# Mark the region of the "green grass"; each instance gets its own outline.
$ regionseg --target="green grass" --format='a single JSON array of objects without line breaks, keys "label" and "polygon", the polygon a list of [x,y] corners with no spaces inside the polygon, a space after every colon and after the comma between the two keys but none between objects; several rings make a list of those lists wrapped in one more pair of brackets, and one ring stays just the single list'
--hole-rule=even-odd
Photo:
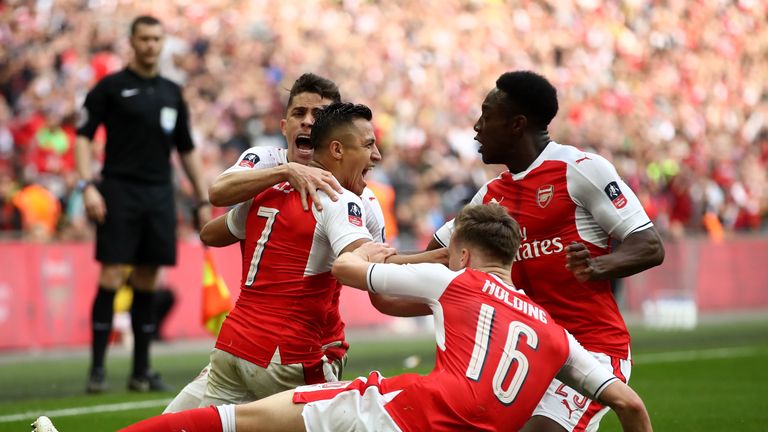
[{"label": "green grass", "polygon": [[[632,328],[635,364],[630,383],[647,403],[656,431],[764,431],[768,422],[768,403],[762,395],[768,379],[768,321],[768,317],[749,322],[708,324],[690,332],[666,332]],[[111,355],[108,363],[111,391],[103,395],[89,396],[83,394],[86,358],[81,354],[46,357],[0,359],[0,432],[27,431],[28,425],[38,412],[116,403],[170,399],[173,393],[131,394],[124,390],[130,360],[124,355]],[[428,339],[409,339],[395,340],[390,338],[385,342],[353,339],[349,362],[344,374],[347,378],[366,374],[372,369],[381,370],[386,377],[405,371],[403,360],[413,354],[421,359],[420,366],[407,371],[427,372],[434,361],[434,343]],[[56,424],[61,432],[90,431],[111,431],[162,411],[161,405],[133,410],[55,417]],[[154,366],[174,388],[180,388],[193,377],[207,361],[208,351],[202,349],[180,352],[158,349],[153,361]],[[601,423],[601,431],[620,431],[615,415],[610,413]],[[30,413],[23,419],[9,422],[2,417]]]}]

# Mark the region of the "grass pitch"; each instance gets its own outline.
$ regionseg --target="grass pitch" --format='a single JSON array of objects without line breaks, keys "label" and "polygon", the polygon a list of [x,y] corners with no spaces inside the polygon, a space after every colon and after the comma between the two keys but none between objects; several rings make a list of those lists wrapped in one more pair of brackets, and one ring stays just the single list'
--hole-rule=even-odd
[{"label": "grass pitch", "polygon": [[[764,397],[768,374],[768,316],[759,316],[748,321],[703,324],[693,331],[656,331],[632,328],[634,365],[630,383],[646,401],[656,431],[765,431],[768,423],[768,404]],[[88,353],[82,352],[30,355],[0,355],[0,432],[28,431],[30,422],[40,414],[50,415],[61,432],[112,431],[136,421],[159,413],[175,393],[132,394],[124,390],[130,361],[122,349],[113,349],[109,356],[108,369],[111,392],[92,397],[83,393]],[[367,374],[372,369],[381,370],[386,377],[407,371],[428,372],[434,361],[434,342],[428,338],[397,338],[392,336],[374,340],[351,336],[350,358],[344,378]],[[207,360],[210,344],[158,346],[154,351],[153,365],[172,387],[179,389],[197,374]],[[601,424],[601,431],[620,431],[614,415],[609,413]]]}]

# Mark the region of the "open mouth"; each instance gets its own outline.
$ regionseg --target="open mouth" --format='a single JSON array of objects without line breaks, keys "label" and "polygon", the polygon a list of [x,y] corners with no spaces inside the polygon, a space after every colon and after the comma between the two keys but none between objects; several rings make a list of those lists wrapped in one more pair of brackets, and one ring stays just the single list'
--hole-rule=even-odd
[{"label": "open mouth", "polygon": [[311,143],[309,135],[298,135],[295,140],[296,147],[300,154],[312,155],[313,148],[311,145]]}]

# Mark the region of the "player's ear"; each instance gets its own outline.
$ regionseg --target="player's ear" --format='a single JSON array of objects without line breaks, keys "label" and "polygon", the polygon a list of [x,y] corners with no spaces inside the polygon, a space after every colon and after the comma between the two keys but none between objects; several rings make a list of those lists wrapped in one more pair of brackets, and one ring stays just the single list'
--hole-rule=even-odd
[{"label": "player's ear", "polygon": [[284,118],[280,120],[280,129],[283,136],[287,139],[286,130],[286,128],[287,120]]},{"label": "player's ear", "polygon": [[339,160],[342,158],[344,152],[343,149],[343,145],[340,141],[336,140],[332,140],[329,146],[329,149],[331,154],[334,159]]},{"label": "player's ear", "polygon": [[462,247],[461,250],[461,259],[460,257],[461,268],[465,268],[469,267],[471,259],[471,253],[469,249]]}]

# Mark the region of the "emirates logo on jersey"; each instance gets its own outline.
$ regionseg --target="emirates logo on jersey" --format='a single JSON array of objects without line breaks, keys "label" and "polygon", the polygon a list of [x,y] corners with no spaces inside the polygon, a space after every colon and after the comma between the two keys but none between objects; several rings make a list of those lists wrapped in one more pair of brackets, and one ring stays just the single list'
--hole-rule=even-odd
[{"label": "emirates logo on jersey", "polygon": [[538,188],[537,195],[537,204],[542,208],[547,207],[552,200],[554,193],[554,185],[544,185]]}]

